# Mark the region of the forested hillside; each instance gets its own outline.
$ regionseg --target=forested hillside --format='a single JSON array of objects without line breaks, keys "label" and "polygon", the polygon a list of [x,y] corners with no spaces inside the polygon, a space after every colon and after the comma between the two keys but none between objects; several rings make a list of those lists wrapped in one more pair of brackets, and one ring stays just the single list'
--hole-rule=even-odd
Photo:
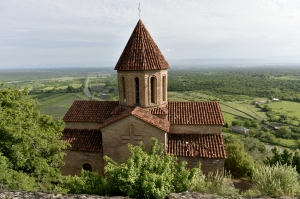
[{"label": "forested hillside", "polygon": [[245,95],[254,97],[279,98],[285,100],[300,101],[300,69],[296,67],[289,68],[287,67],[251,67],[247,68],[231,68],[225,69],[221,68],[213,69],[206,69],[174,70],[170,70],[169,74],[168,91],[194,91],[199,90],[209,92],[218,97],[222,98],[222,95]]}]

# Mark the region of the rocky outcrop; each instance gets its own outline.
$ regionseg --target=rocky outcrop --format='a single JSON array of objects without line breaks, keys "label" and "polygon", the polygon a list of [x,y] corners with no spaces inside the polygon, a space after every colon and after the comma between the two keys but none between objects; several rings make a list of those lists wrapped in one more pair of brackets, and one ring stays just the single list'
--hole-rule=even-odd
[{"label": "rocky outcrop", "polygon": [[213,198],[214,199],[218,198],[218,197],[207,194],[203,194],[195,192],[191,192],[187,191],[186,192],[178,193],[170,193],[167,198],[170,199],[209,199]]},{"label": "rocky outcrop", "polygon": [[74,194],[69,194],[65,195],[59,194],[46,193],[38,192],[34,192],[16,191],[7,191],[3,192],[0,192],[0,199],[130,199],[127,197],[123,197],[119,196],[109,197],[93,195],[88,195],[82,194],[78,195]]},{"label": "rocky outcrop", "polygon": [[[65,195],[61,194],[46,193],[38,192],[13,191],[1,191],[0,189],[0,199],[130,199],[129,197],[117,196],[110,197],[93,195],[79,194],[69,194]],[[172,199],[213,199],[226,198],[230,198],[228,197],[222,197],[214,195],[197,193],[198,192],[193,192],[185,191],[187,192],[179,193],[171,193],[165,198]],[[279,197],[276,199],[295,199],[295,198],[284,196],[286,197]],[[270,199],[270,197],[254,197],[257,199],[257,198],[262,199]],[[252,199],[249,197],[241,197],[238,199]]]}]

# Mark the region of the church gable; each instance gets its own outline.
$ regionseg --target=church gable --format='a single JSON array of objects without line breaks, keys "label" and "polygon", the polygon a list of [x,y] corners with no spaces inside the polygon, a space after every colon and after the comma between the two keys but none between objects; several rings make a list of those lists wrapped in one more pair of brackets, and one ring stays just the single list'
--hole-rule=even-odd
[{"label": "church gable", "polygon": [[[166,120],[158,117],[139,107],[134,107],[136,108],[131,108],[126,110],[122,113],[119,115],[115,115],[110,118],[104,122],[100,129],[102,129],[120,120],[129,116],[133,116],[165,132],[168,132],[170,127],[170,123]],[[115,109],[114,112],[116,112]]]},{"label": "church gable", "polygon": [[123,158],[127,158],[131,155],[128,148],[128,144],[138,145],[142,141],[146,148],[150,148],[151,144],[151,138],[155,137],[159,143],[165,144],[166,137],[166,133],[165,131],[154,126],[145,121],[140,119],[133,115],[129,115],[113,122],[112,125],[107,125],[101,129],[102,133],[103,145],[103,155],[107,155],[112,158],[116,161],[118,161]]}]

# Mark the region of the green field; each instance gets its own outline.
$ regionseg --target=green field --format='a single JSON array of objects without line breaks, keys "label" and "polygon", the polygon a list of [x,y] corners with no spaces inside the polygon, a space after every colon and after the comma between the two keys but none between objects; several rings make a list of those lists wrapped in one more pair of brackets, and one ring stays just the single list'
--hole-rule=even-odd
[{"label": "green field", "polygon": [[44,97],[42,101],[40,101],[40,105],[39,105],[41,113],[50,115],[55,119],[62,118],[66,113],[74,101],[75,100],[89,100],[84,94],[80,93],[69,93],[67,94],[57,94],[50,96],[52,97],[45,98]]},{"label": "green field", "polygon": [[268,105],[274,112],[287,114],[290,117],[295,117],[300,118],[300,103],[296,102],[286,101],[282,101],[278,102],[272,102],[268,103]]},{"label": "green field", "polygon": [[193,91],[189,92],[168,92],[168,100],[171,101],[218,101],[219,99],[211,95],[203,93],[204,92],[196,91]]}]

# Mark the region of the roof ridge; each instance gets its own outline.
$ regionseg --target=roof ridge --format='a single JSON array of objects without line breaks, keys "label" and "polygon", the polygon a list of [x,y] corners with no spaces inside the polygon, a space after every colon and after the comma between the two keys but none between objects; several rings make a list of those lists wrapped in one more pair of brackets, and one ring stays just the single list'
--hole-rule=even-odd
[{"label": "roof ridge", "polygon": [[138,106],[135,107],[127,110],[126,110],[122,113],[119,115],[115,115],[109,118],[101,125],[99,129],[101,129],[107,126],[112,123],[116,122],[126,117],[131,115],[134,116],[139,119],[144,121],[145,122],[162,130],[167,132],[169,131],[170,123],[166,120],[160,118],[150,113],[144,109]]}]

